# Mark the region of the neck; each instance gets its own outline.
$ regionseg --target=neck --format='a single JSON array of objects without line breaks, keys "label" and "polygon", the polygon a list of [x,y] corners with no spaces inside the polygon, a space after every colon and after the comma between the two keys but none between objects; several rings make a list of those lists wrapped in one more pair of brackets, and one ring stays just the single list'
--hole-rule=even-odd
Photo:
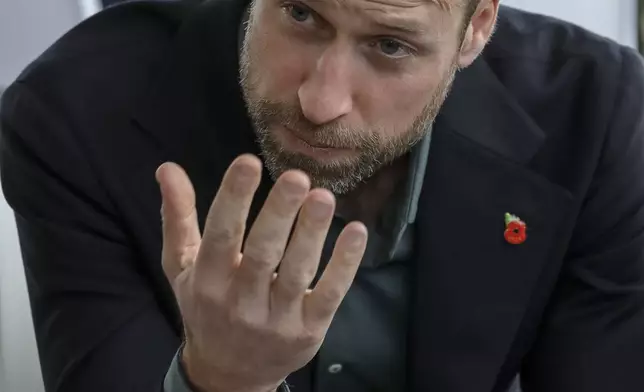
[{"label": "neck", "polygon": [[388,201],[392,196],[396,188],[406,179],[407,175],[409,156],[405,156],[382,168],[371,178],[349,193],[338,197],[337,206],[338,213],[347,220],[358,220],[369,226],[375,224],[382,213]]}]

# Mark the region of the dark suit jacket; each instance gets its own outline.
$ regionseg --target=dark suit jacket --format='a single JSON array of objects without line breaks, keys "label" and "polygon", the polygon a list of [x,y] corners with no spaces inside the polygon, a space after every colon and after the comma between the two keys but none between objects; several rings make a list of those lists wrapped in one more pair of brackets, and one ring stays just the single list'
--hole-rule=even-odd
[{"label": "dark suit jacket", "polygon": [[[520,370],[524,392],[630,392],[644,390],[644,75],[641,59],[635,52],[560,21],[503,8],[495,35],[482,58],[457,76],[454,89],[437,120],[419,208],[414,269],[413,317],[410,325],[408,391],[473,392],[503,391]],[[7,91],[2,104],[2,179],[6,197],[16,212],[45,381],[49,392],[158,391],[171,358],[180,343],[181,325],[173,296],[160,267],[160,198],[153,174],[158,165],[170,159],[186,167],[196,186],[201,223],[228,163],[241,152],[256,152],[237,81],[237,33],[243,5],[239,0],[208,1],[195,12],[178,2],[136,3],[110,9],[75,28],[32,64]],[[523,245],[509,245],[503,238],[505,212],[515,213],[528,223],[528,239]],[[266,181],[260,195],[271,185]]]}]

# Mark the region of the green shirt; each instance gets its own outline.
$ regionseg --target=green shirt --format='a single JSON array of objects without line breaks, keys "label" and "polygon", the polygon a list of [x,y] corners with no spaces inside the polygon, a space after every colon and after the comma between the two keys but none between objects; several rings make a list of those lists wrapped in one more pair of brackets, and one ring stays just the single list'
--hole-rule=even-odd
[{"label": "green shirt", "polygon": [[[312,391],[365,392],[370,391],[405,392],[406,356],[409,296],[408,272],[414,244],[413,224],[415,220],[419,196],[421,192],[431,137],[430,133],[412,150],[407,181],[389,204],[378,226],[369,229],[369,241],[364,259],[352,286],[339,309],[318,354]],[[345,223],[336,217],[327,241],[328,253]]]}]

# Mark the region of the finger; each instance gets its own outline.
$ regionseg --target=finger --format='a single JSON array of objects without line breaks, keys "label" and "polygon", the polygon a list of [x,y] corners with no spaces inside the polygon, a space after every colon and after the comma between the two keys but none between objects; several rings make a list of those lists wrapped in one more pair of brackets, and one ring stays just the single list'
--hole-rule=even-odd
[{"label": "finger", "polygon": [[315,189],[309,193],[298,216],[295,230],[287,248],[283,259],[280,265],[278,277],[273,286],[276,310],[282,308],[283,311],[290,311],[293,305],[301,307],[301,300],[315,277],[319,264],[324,245],[333,216],[335,208],[335,199],[332,193],[324,189]]},{"label": "finger", "polygon": [[201,238],[195,206],[195,194],[193,186],[184,170],[179,166],[173,163],[165,163],[156,170],[156,178],[159,184],[162,197],[163,245],[162,256],[162,266],[167,277],[172,284],[181,271],[193,263],[196,257]]},{"label": "finger", "polygon": [[241,264],[237,273],[240,286],[240,295],[252,298],[267,292],[270,286],[272,274],[282,259],[293,225],[299,210],[310,189],[310,182],[307,175],[302,172],[293,170],[286,172],[279,177],[268,196],[250,231],[243,250],[243,256]]},{"label": "finger", "polygon": [[228,277],[235,268],[239,257],[249,211],[254,195],[260,183],[262,166],[261,161],[253,155],[245,154],[234,160],[224,175],[219,189],[210,208],[206,221],[202,240],[195,268],[199,269],[209,280]]},{"label": "finger", "polygon": [[346,226],[338,238],[331,259],[317,284],[310,294],[305,297],[304,308],[304,321],[313,328],[321,326],[327,329],[334,315],[350,287],[356,274],[365,251],[367,242],[367,229],[362,223],[353,222]]}]

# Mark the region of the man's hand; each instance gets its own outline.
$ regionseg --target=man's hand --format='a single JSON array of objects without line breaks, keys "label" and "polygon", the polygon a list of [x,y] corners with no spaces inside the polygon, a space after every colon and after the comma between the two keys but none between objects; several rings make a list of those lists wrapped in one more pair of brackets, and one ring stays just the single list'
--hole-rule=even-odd
[{"label": "man's hand", "polygon": [[[306,365],[318,351],[335,313],[353,281],[366,247],[367,231],[362,223],[354,222],[346,226],[338,239],[330,262],[313,290],[309,290],[318,268],[323,246],[335,209],[335,199],[329,191],[321,189],[310,190],[310,181],[304,173],[297,171],[286,172],[276,181],[245,242],[243,238],[249,209],[261,178],[261,161],[253,155],[242,155],[233,162],[226,173],[209,212],[202,238],[198,225],[194,189],[185,172],[175,164],[164,164],[157,170],[157,179],[161,186],[164,241],[162,259],[163,268],[174,290],[184,321],[187,339],[183,359],[190,380],[199,388],[209,392],[267,392],[273,390],[291,373]],[[293,224],[295,229],[289,242]],[[279,264],[279,275],[274,273]]]}]

